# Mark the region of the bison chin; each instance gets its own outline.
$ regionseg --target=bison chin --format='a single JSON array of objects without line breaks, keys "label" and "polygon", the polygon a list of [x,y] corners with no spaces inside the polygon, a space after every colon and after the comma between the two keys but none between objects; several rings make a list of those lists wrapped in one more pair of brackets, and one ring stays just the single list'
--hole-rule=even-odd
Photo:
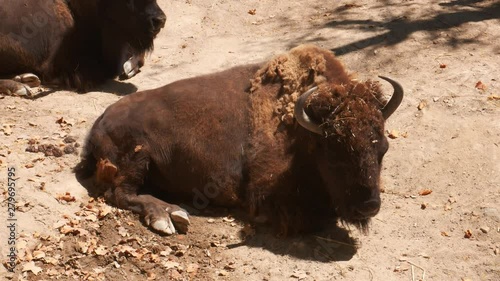
[{"label": "bison chin", "polygon": [[[364,233],[368,233],[371,218],[378,214],[381,206],[381,202],[378,181],[378,177],[375,172],[370,178],[370,182],[364,181],[362,176],[357,173],[337,167],[332,167],[324,164],[319,166],[320,174],[327,188],[332,206],[334,209],[335,216],[340,222],[344,226],[350,225],[354,226]],[[357,179],[354,183],[351,179]],[[328,160],[324,159],[325,163]]]}]

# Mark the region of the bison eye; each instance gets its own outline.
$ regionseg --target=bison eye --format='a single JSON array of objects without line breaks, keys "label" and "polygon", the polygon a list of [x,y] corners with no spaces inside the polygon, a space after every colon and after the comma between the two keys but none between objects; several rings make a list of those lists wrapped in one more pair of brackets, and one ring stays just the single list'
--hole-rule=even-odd
[{"label": "bison eye", "polygon": [[378,158],[378,162],[381,163],[384,155],[385,155],[388,150],[389,146],[389,144],[387,140],[386,139],[382,139],[382,140],[377,143],[379,143],[379,147],[378,152],[379,150]]}]

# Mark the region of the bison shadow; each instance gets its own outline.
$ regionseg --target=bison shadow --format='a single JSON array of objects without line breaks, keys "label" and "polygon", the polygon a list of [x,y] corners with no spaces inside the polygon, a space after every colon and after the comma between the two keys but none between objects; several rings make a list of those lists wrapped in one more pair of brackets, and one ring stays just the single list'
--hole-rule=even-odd
[{"label": "bison shadow", "polygon": [[[359,244],[357,240],[350,236],[350,230],[333,223],[320,232],[304,235],[298,235],[290,237],[279,237],[276,233],[270,226],[261,225],[255,226],[255,234],[248,236],[244,229],[240,233],[243,242],[227,245],[228,249],[232,249],[243,246],[264,249],[278,255],[285,255],[301,259],[321,262],[344,261],[350,260],[357,252]],[[191,205],[184,203],[189,201],[179,198],[166,198],[149,190],[142,191],[151,194],[167,202],[177,204],[188,211],[191,216],[213,218],[218,218],[230,215],[240,222],[249,223],[249,217],[241,210],[236,208],[232,209],[210,206],[201,210],[197,209]],[[100,192],[94,188],[92,177],[88,177],[89,174],[79,173],[77,169],[76,177],[82,186],[87,189],[88,195],[92,197],[98,197]],[[147,226],[141,218],[142,225],[158,235],[164,236],[164,234],[155,231]]]},{"label": "bison shadow", "polygon": [[132,83],[115,80],[108,80],[108,81],[94,89],[95,91],[99,91],[107,93],[111,93],[116,95],[123,96],[131,94],[137,92],[138,88],[133,84]]},{"label": "bison shadow", "polygon": [[256,228],[256,234],[250,237],[246,238],[243,242],[226,246],[231,249],[241,246],[253,247],[264,249],[278,255],[285,255],[290,256],[304,260],[308,260],[326,263],[336,261],[348,261],[357,253],[358,245],[357,241],[351,237],[349,231],[344,228],[335,225],[331,225],[328,229],[321,232],[291,237],[279,237],[268,227],[261,226]]},{"label": "bison shadow", "polygon": [[[357,240],[350,236],[349,230],[333,223],[320,232],[284,237],[277,235],[275,230],[270,225],[258,225],[252,224],[252,227],[245,227],[239,231],[242,242],[235,243],[226,245],[228,249],[233,249],[244,246],[254,248],[260,248],[272,252],[273,254],[290,256],[298,259],[322,262],[343,261],[350,260],[357,252],[359,244]],[[250,218],[239,208],[230,209],[215,207],[208,207],[200,211],[191,206],[180,203],[179,205],[188,211],[193,216],[211,218],[221,218],[229,215],[238,221],[244,223],[249,226]],[[252,232],[250,236],[247,232]]]},{"label": "bison shadow", "polygon": [[[113,94],[120,96],[125,96],[137,92],[138,88],[134,85],[130,83],[113,80],[110,80],[88,92],[96,91]],[[50,86],[47,90],[37,93],[32,97],[27,98],[36,100],[50,95],[58,91],[63,90],[73,91],[75,89],[69,89],[61,88],[54,86]],[[80,94],[84,94],[89,93],[87,92],[77,93]]]}]

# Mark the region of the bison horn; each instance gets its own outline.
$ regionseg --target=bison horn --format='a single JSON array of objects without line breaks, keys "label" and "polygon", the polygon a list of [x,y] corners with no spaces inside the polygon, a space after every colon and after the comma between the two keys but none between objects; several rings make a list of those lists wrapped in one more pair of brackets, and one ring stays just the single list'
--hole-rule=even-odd
[{"label": "bison horn", "polygon": [[381,111],[384,118],[384,119],[388,119],[395,111],[399,106],[403,98],[404,93],[403,88],[399,83],[387,77],[383,76],[379,76],[380,78],[385,80],[389,82],[393,87],[394,88],[394,92],[391,98]]},{"label": "bison horn", "polygon": [[313,87],[306,92],[301,95],[300,96],[297,101],[294,108],[294,114],[297,121],[301,126],[310,131],[317,134],[323,135],[323,131],[322,130],[318,124],[310,120],[309,116],[307,114],[304,110],[306,103],[307,98],[315,91],[317,90],[317,87]]}]

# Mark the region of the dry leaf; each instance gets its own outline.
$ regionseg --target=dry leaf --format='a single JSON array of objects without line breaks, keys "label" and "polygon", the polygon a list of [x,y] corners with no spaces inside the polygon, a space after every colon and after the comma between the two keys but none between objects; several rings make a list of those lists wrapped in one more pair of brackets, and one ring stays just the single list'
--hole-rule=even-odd
[{"label": "dry leaf", "polygon": [[428,105],[426,100],[422,100],[417,107],[419,109],[417,110],[421,110],[426,107],[428,106],[426,105]]},{"label": "dry leaf", "polygon": [[488,97],[488,100],[500,100],[500,95],[493,95],[495,94],[491,95]]},{"label": "dry leaf", "polygon": [[475,88],[481,90],[481,91],[485,91],[487,87],[486,86],[485,84],[480,81],[478,81],[475,86]]},{"label": "dry leaf", "polygon": [[473,234],[472,235],[472,231],[469,229],[468,229],[465,231],[464,238],[468,238],[467,239],[471,238]]},{"label": "dry leaf", "polygon": [[42,268],[36,266],[34,260],[23,265],[22,272],[25,272],[30,271],[34,274],[36,275],[42,271]]},{"label": "dry leaf", "polygon": [[390,130],[392,131],[388,131],[388,137],[392,139],[395,139],[399,137],[399,131],[395,130]]},{"label": "dry leaf", "polygon": [[59,272],[55,269],[51,268],[53,269],[48,269],[46,273],[47,273],[48,276],[52,276],[59,275]]},{"label": "dry leaf", "polygon": [[424,196],[428,195],[432,193],[432,190],[430,189],[423,189],[421,190],[420,190],[418,194],[422,196]]},{"label": "dry leaf", "polygon": [[128,232],[127,229],[126,229],[123,227],[119,227],[118,230],[119,236],[120,234],[123,238],[124,237],[128,236]]},{"label": "dry leaf", "polygon": [[41,251],[33,251],[32,256],[33,254],[33,258],[34,260],[38,260],[40,259],[45,258],[46,255],[45,252]]},{"label": "dry leaf", "polygon": [[111,213],[112,209],[110,206],[106,205],[102,205],[99,210],[98,217],[99,219],[103,219],[105,217],[110,213]]},{"label": "dry leaf", "polygon": [[176,262],[170,261],[166,261],[161,264],[167,269],[170,269],[179,267],[180,264]]},{"label": "dry leaf", "polygon": [[107,254],[108,252],[108,251],[105,247],[101,245],[102,246],[98,246],[94,251],[95,254],[99,256],[103,256]]},{"label": "dry leaf", "polygon": [[161,251],[160,252],[160,256],[161,256],[165,257],[169,255],[174,251],[169,247],[167,246],[165,250]]},{"label": "dry leaf", "polygon": [[253,15],[257,14],[256,13],[256,9],[252,9],[248,11],[248,14]]},{"label": "dry leaf", "polygon": [[53,265],[57,265],[58,264],[58,260],[56,258],[50,257],[46,257],[43,259],[44,263]]},{"label": "dry leaf", "polygon": [[445,64],[440,64],[439,67],[441,68],[445,68],[448,66]]},{"label": "dry leaf", "polygon": [[72,202],[76,201],[76,198],[73,196],[68,192],[64,193],[66,194],[61,194],[57,195],[56,199],[60,201]]}]

